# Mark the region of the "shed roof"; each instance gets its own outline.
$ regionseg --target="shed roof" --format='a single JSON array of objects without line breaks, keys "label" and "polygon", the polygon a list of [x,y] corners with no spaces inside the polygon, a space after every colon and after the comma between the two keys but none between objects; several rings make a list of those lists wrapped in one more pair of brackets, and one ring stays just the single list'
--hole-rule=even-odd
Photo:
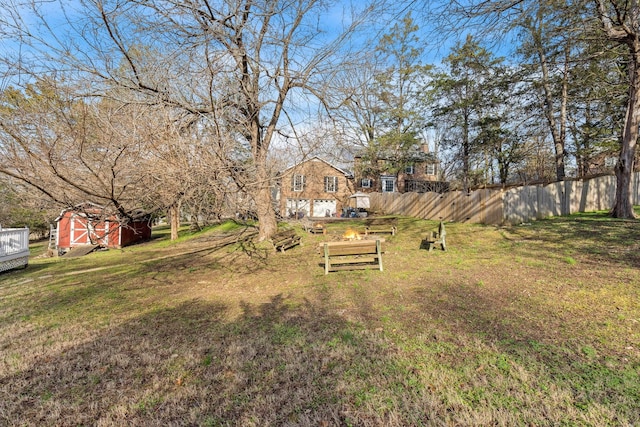
[{"label": "shed roof", "polygon": [[[74,206],[63,209],[59,215],[54,221],[57,222],[65,215],[65,213],[74,211],[84,213],[92,213],[104,215],[106,217],[116,218],[119,222],[122,217],[117,213],[113,212],[107,212],[106,208],[95,203],[91,202],[84,202]],[[149,215],[144,213],[142,210],[139,210],[130,212],[134,215],[138,217],[135,221],[147,221]]]}]

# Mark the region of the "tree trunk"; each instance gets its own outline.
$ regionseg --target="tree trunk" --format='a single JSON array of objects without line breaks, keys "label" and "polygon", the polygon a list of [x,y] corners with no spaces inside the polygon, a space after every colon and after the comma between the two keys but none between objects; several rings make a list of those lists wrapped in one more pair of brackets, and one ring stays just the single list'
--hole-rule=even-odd
[{"label": "tree trunk", "polygon": [[569,77],[570,51],[570,47],[567,43],[565,46],[565,51],[564,64],[562,76],[562,82],[561,99],[559,124],[560,128],[559,143],[556,144],[556,168],[558,179],[563,180],[566,176],[565,163],[566,149],[565,151],[567,127],[567,114]]},{"label": "tree trunk", "polygon": [[463,190],[466,194],[469,190],[469,181],[470,167],[469,163],[470,151],[469,130],[470,124],[469,112],[465,109],[463,116],[463,125],[462,146],[463,180]]},{"label": "tree trunk", "polygon": [[623,9],[616,14],[610,13],[610,4],[603,0],[596,0],[595,4],[597,8],[600,20],[609,39],[628,48],[629,54],[627,61],[629,73],[629,93],[624,126],[622,134],[621,148],[619,158],[615,168],[615,172],[617,183],[615,203],[611,213],[614,218],[636,218],[631,200],[631,181],[634,168],[635,153],[638,135],[638,128],[640,120],[640,28],[637,20],[640,15],[640,5],[636,2],[628,2]]},{"label": "tree trunk", "polygon": [[171,230],[170,239],[174,240],[178,239],[178,232],[180,225],[180,202],[176,202],[176,203],[170,206],[168,214],[169,214],[169,218]]},{"label": "tree trunk", "polygon": [[617,183],[615,204],[612,210],[612,216],[616,218],[636,218],[631,199],[631,182],[633,174],[635,157],[636,146],[638,137],[638,128],[640,121],[640,41],[635,39],[634,43],[629,43],[630,53],[628,66],[630,83],[627,109],[622,137],[622,145],[618,161],[615,167],[615,172]]},{"label": "tree trunk", "polygon": [[256,209],[258,216],[258,240],[262,241],[267,239],[274,235],[278,229],[278,223],[276,220],[276,213],[273,206],[271,191],[271,182],[267,168],[265,164],[262,163],[257,165],[258,171],[258,186],[255,197]]},{"label": "tree trunk", "polygon": [[561,106],[560,122],[558,126],[553,108],[554,104],[554,96],[550,81],[550,74],[548,61],[540,41],[537,47],[542,74],[542,85],[544,92],[543,110],[551,133],[554,144],[555,154],[556,180],[561,181],[565,179],[565,135],[566,105],[566,84],[567,74],[563,75],[563,90],[561,102]]}]

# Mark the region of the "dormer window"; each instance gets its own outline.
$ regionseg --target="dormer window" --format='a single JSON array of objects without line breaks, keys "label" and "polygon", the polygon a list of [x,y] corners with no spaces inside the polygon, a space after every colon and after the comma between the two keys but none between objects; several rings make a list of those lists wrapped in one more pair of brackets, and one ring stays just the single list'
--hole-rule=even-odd
[{"label": "dormer window", "polygon": [[369,178],[364,178],[362,179],[361,180],[361,188],[371,188],[372,186],[372,180]]},{"label": "dormer window", "polygon": [[405,172],[407,175],[411,175],[414,174],[414,169],[415,171],[414,165],[407,165],[405,168]]}]

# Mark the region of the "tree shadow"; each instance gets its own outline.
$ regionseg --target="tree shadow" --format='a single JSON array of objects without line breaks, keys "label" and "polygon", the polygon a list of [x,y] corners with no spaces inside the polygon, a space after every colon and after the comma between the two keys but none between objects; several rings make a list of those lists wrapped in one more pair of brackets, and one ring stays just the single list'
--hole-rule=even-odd
[{"label": "tree shadow", "polygon": [[26,273],[30,273],[35,272],[42,270],[47,267],[41,264],[37,264],[29,263],[28,265],[7,270],[0,271],[0,279],[16,279],[20,276]]},{"label": "tree shadow", "polygon": [[537,250],[543,255],[557,252],[559,245],[566,252],[589,255],[598,262],[604,262],[625,267],[640,268],[640,221],[614,219],[603,213],[592,213],[590,214],[582,214],[579,218],[571,217],[553,218],[552,223],[544,220],[534,222],[527,226],[509,228],[510,233],[523,242],[532,242],[531,248]]},{"label": "tree shadow", "polygon": [[393,372],[400,372],[393,382],[402,383],[408,374],[395,364],[394,353],[382,337],[364,333],[356,326],[331,313],[321,305],[305,301],[294,303],[282,295],[277,295],[264,305],[242,304],[242,314],[234,320],[228,320],[230,307],[224,304],[193,300],[171,308],[150,312],[120,325],[98,331],[89,341],[66,345],[56,351],[40,350],[25,369],[3,375],[0,380],[0,424],[11,425],[333,425],[345,425],[378,419],[374,424],[383,426],[385,413],[364,415],[352,404],[353,395],[372,382],[384,385],[389,373],[381,372],[379,366],[386,366]]},{"label": "tree shadow", "polygon": [[[565,405],[568,411],[564,420],[557,410],[551,411],[556,420],[548,419],[551,424],[562,423],[570,419],[572,423],[588,423],[588,409],[607,407],[612,402],[618,402],[616,419],[623,425],[634,425],[640,421],[636,408],[640,406],[640,354],[637,349],[639,344],[637,334],[622,339],[623,345],[602,342],[593,328],[601,323],[592,319],[587,312],[582,318],[560,310],[554,304],[545,304],[544,298],[529,297],[519,288],[485,291],[481,285],[457,283],[415,289],[414,300],[418,302],[416,310],[438,328],[430,328],[432,334],[427,345],[439,349],[442,362],[453,367],[463,366],[468,369],[470,357],[478,360],[475,375],[481,383],[494,372],[507,376],[520,376],[524,369],[526,378],[535,378],[534,383],[545,389],[561,390],[569,397],[566,402],[548,400],[547,405]],[[479,342],[485,349],[475,349]],[[529,404],[534,399],[533,394],[528,397]],[[532,300],[528,305],[522,302],[526,299]]]},{"label": "tree shadow", "polygon": [[[203,236],[192,241],[199,249],[185,251],[163,256],[143,262],[147,271],[172,271],[178,269],[183,269],[207,267],[216,270],[223,269],[250,274],[266,267],[270,252],[267,247],[256,245],[255,240],[257,234],[254,228],[245,227],[236,232],[217,235]],[[252,261],[247,263],[247,257]]]}]

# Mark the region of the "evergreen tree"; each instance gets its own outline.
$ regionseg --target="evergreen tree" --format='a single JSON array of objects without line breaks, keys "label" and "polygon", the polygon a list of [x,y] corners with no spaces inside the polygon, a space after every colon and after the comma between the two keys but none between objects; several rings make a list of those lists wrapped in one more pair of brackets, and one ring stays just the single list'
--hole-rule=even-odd
[{"label": "evergreen tree", "polygon": [[419,28],[409,13],[391,28],[389,33],[383,35],[376,49],[376,63],[380,65],[378,71],[373,77],[371,89],[374,100],[369,117],[375,118],[368,128],[367,144],[361,152],[362,166],[360,173],[372,176],[383,174],[395,175],[416,160],[426,160],[416,158],[418,147],[422,142],[421,134],[427,125],[427,107],[430,97],[428,82],[428,72],[432,67],[422,63],[423,42],[417,35]]},{"label": "evergreen tree", "polygon": [[463,189],[468,190],[472,173],[472,157],[480,153],[477,137],[480,131],[479,125],[486,112],[495,107],[497,88],[494,81],[502,71],[500,67],[502,60],[493,56],[489,51],[479,45],[470,35],[463,44],[457,44],[443,62],[444,68],[433,74],[432,85],[437,102],[432,112],[434,119],[438,121],[443,128],[443,146],[454,151],[459,168]]}]

